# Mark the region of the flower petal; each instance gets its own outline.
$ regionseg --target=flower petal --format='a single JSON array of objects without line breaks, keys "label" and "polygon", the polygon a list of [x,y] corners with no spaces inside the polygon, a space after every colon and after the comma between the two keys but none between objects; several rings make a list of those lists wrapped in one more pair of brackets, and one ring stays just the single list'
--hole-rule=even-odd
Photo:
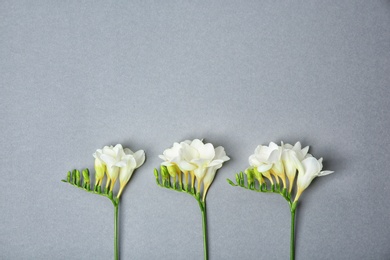
[{"label": "flower petal", "polygon": [[271,169],[273,165],[271,164],[263,164],[259,166],[258,165],[257,170],[260,172],[265,172]]},{"label": "flower petal", "polygon": [[142,150],[140,150],[136,152],[133,155],[133,156],[136,162],[136,164],[135,168],[138,168],[139,167],[144,163],[145,159],[145,152]]}]

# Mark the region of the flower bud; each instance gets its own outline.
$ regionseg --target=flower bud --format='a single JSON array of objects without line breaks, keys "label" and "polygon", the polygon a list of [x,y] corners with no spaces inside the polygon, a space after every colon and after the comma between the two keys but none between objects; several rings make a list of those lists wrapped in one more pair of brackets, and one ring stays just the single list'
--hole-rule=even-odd
[{"label": "flower bud", "polygon": [[89,175],[89,171],[88,169],[84,169],[82,172],[84,183],[84,188],[87,188],[89,190],[90,179]]},{"label": "flower bud", "polygon": [[76,185],[81,186],[81,184],[80,171],[78,170],[75,171],[76,179]]},{"label": "flower bud", "polygon": [[72,172],[71,176],[72,180],[72,184],[76,184],[76,171],[75,168]]},{"label": "flower bud", "polygon": [[254,189],[254,176],[253,169],[252,169],[249,168],[245,170],[245,174],[247,175],[247,180],[249,190],[250,189]]}]

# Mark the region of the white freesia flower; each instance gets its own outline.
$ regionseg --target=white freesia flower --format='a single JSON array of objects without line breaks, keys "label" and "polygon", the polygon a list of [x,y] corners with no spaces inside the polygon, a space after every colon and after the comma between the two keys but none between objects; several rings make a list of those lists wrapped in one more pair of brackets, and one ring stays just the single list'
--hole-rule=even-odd
[{"label": "white freesia flower", "polygon": [[102,150],[102,155],[101,153],[100,158],[106,165],[106,172],[108,179],[107,178],[106,188],[108,188],[109,183],[110,185],[110,191],[112,191],[119,174],[119,165],[118,165],[122,158],[124,154],[123,148],[121,144],[117,144],[115,147],[111,146],[105,146]]},{"label": "white freesia flower", "polygon": [[214,179],[216,172],[216,171],[222,167],[223,162],[230,160],[230,159],[227,155],[226,157],[226,153],[223,147],[222,146],[218,146],[220,147],[215,148],[215,154],[214,161],[223,161],[218,164],[215,165],[208,168],[205,176],[203,180],[204,186],[203,201],[211,184]]},{"label": "white freesia flower", "polygon": [[[181,158],[180,149],[182,148],[182,144],[176,142],[172,145],[174,146],[171,148],[166,149],[163,153],[163,155],[159,155],[159,159],[160,158],[165,161],[162,164],[162,165],[167,166],[178,165],[182,159]],[[186,143],[190,143],[189,139],[183,142]]]},{"label": "white freesia flower", "polygon": [[310,184],[315,177],[320,176],[324,176],[333,173],[333,171],[321,171],[323,167],[322,162],[323,158],[317,159],[313,157],[306,157],[302,162],[302,169],[298,171],[297,188],[297,193],[295,199],[296,202],[299,198],[301,194]]},{"label": "white freesia flower", "polygon": [[219,154],[216,157],[216,151],[211,143],[204,144],[200,139],[196,139],[191,142],[190,146],[184,142],[182,151],[183,151],[184,162],[182,162],[182,166],[185,170],[189,170],[193,169],[194,175],[196,176],[198,183],[198,192],[200,189],[200,185],[205,177],[208,170],[212,167],[217,167],[214,172],[211,168],[209,172],[212,176],[217,169],[221,167],[223,162],[229,160],[230,158],[226,156],[222,147],[217,150]]},{"label": "white freesia flower", "polygon": [[98,149],[93,155],[95,158],[96,184],[100,186],[105,172],[107,176],[106,186],[106,190],[113,191],[114,186],[118,178],[120,182],[120,187],[119,192],[117,197],[119,198],[125,186],[131,177],[134,170],[139,167],[144,163],[145,159],[145,154],[143,150],[140,150],[135,153],[128,148],[123,149],[122,144],[117,144],[115,147],[111,146],[106,146],[102,149]]},{"label": "white freesia flower", "polygon": [[273,180],[271,175],[272,173],[275,177],[277,184],[281,178],[285,187],[285,177],[284,168],[281,159],[283,148],[279,146],[272,142],[270,142],[269,146],[265,146],[259,145],[255,150],[254,154],[249,157],[249,163],[252,167],[256,168],[258,172],[261,172],[264,176],[270,180],[271,184],[273,184]]},{"label": "white freesia flower", "polygon": [[197,191],[200,192],[201,183],[204,183],[203,192],[203,200],[208,189],[215,176],[216,171],[220,168],[224,162],[230,159],[226,154],[222,145],[216,148],[210,143],[203,143],[203,140],[195,139],[192,141],[187,140],[180,143],[174,143],[173,147],[165,150],[163,155],[158,156],[163,160],[162,165],[166,166],[170,175],[179,176],[179,184],[181,184],[181,173],[184,172],[184,184],[186,185],[188,180],[187,176],[189,172],[191,175],[191,182],[193,188],[195,176],[198,183]]},{"label": "white freesia flower", "polygon": [[301,147],[301,143],[299,142],[295,143],[294,147],[293,145],[287,143],[285,144],[284,145],[283,141],[281,146],[283,149],[282,156],[282,160],[285,170],[285,172],[289,181],[289,192],[291,193],[293,185],[297,170],[301,170],[302,172],[302,166],[301,162],[304,158],[308,157],[312,156],[311,155],[307,153],[309,149],[309,146],[306,147],[302,149]]},{"label": "white freesia flower", "polygon": [[[281,147],[272,142],[267,146],[260,145],[255,149],[255,153],[249,157],[249,164],[255,169],[254,173],[258,175],[260,174],[265,177],[268,178],[272,185],[274,184],[272,176],[273,174],[277,182],[279,178],[282,179],[284,188],[287,188],[286,175],[289,183],[288,192],[292,193],[295,178],[298,171],[298,175],[296,199],[297,200],[303,191],[311,182],[316,177],[332,173],[334,171],[322,171],[322,158],[318,160],[309,153],[308,154],[309,146],[302,148],[300,141],[294,145],[281,143]],[[256,176],[260,183],[263,181],[260,176]]]},{"label": "white freesia flower", "polygon": [[[180,144],[176,142],[174,143],[172,148],[170,148],[166,149],[163,153],[163,155],[159,155],[159,157],[163,160],[165,161],[161,163],[161,164],[167,167],[168,172],[176,181],[176,176],[178,176],[179,180],[179,184],[181,181],[181,171],[183,171],[184,175],[184,182],[186,183],[188,179],[188,174],[189,170],[187,170],[183,169],[179,166],[186,162],[183,162],[183,155],[182,150],[183,144],[189,144],[191,143],[190,139],[185,141],[180,143]],[[191,174],[192,178],[192,183],[194,182],[194,178],[193,173]],[[191,166],[191,171],[196,168],[194,167],[196,166]]]},{"label": "white freesia flower", "polygon": [[121,161],[117,164],[120,169],[119,174],[120,188],[117,197],[119,198],[124,188],[130,179],[132,175],[134,170],[141,166],[144,163],[145,159],[145,154],[143,150],[140,150],[134,153],[130,149],[126,148],[124,150],[124,154],[121,159]]}]

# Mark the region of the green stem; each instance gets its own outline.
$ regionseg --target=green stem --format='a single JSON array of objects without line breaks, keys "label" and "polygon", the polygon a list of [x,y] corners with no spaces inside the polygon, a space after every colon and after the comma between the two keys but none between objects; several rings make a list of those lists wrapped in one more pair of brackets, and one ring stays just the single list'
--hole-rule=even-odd
[{"label": "green stem", "polygon": [[119,218],[118,214],[119,210],[119,202],[115,204],[114,205],[114,258],[115,260],[119,260],[119,231],[118,233],[119,227]]},{"label": "green stem", "polygon": [[291,209],[291,229],[290,246],[290,260],[294,260],[295,258],[295,215],[296,209],[297,208],[293,207]]},{"label": "green stem", "polygon": [[203,235],[204,256],[204,260],[208,260],[208,247],[207,230],[207,220],[206,207],[206,203],[204,200],[203,203],[200,199],[198,200],[202,215],[202,219]]}]

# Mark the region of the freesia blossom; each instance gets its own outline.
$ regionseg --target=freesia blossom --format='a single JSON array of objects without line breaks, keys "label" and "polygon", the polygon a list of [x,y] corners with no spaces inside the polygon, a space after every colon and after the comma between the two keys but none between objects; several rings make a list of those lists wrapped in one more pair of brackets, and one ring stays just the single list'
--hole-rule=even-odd
[{"label": "freesia blossom", "polygon": [[306,157],[302,162],[302,168],[298,171],[297,188],[297,193],[295,199],[296,202],[299,198],[301,194],[310,184],[314,178],[318,176],[318,177],[327,175],[333,173],[333,171],[321,171],[323,167],[322,162],[323,158],[317,159],[313,157]]},{"label": "freesia blossom", "polygon": [[133,171],[144,163],[145,158],[145,154],[143,150],[140,150],[134,153],[128,148],[123,149],[122,144],[117,144],[115,147],[111,146],[106,146],[102,149],[98,149],[93,155],[95,158],[95,163],[96,179],[99,180],[96,185],[101,185],[102,179],[105,171],[107,176],[106,189],[112,191],[116,182],[119,176],[120,185],[120,189],[118,194],[118,198],[132,175]]},{"label": "freesia blossom", "polygon": [[198,184],[197,189],[200,193],[201,184],[203,183],[203,198],[204,198],[209,187],[215,176],[217,170],[222,167],[222,163],[230,159],[226,154],[222,145],[216,148],[210,143],[203,143],[203,140],[195,139],[192,141],[187,140],[180,143],[174,143],[173,147],[165,150],[163,155],[158,156],[163,160],[162,165],[167,167],[168,171],[172,177],[172,172],[179,177],[179,183],[181,186],[181,173],[184,173],[184,183],[186,188],[188,179],[186,174],[191,173],[191,186],[194,187],[194,179],[196,178]]},{"label": "freesia blossom", "polygon": [[291,192],[296,174],[297,170],[302,170],[302,166],[301,162],[304,158],[309,157],[311,157],[311,154],[308,154],[309,146],[306,147],[302,149],[301,147],[301,143],[297,141],[293,147],[292,145],[287,143],[285,144],[282,142],[281,146],[283,151],[282,154],[282,161],[284,165],[285,171],[286,174],[289,181],[289,192]]},{"label": "freesia blossom", "polygon": [[[290,144],[282,142],[280,147],[271,141],[268,146],[264,145],[260,145],[255,149],[255,153],[249,157],[249,163],[254,171],[255,176],[261,185],[264,181],[261,177],[265,177],[270,180],[271,185],[274,185],[272,174],[278,182],[279,177],[282,181],[284,190],[288,188],[288,193],[291,193],[293,189],[295,179],[298,173],[295,201],[299,198],[301,194],[310,184],[313,179],[318,176],[323,176],[334,172],[332,171],[322,171],[322,158],[318,160],[309,153],[308,154],[309,146],[302,148],[301,143],[297,142],[294,146]],[[289,188],[287,186],[286,177],[287,175]]]},{"label": "freesia blossom", "polygon": [[223,162],[230,160],[231,159],[227,156],[225,151],[223,147],[222,146],[218,146],[220,147],[215,148],[215,153],[214,162],[220,162],[220,163],[210,167],[207,170],[207,172],[203,180],[204,184],[204,188],[203,199],[204,200],[208,190],[211,184],[214,179],[216,172],[216,171],[222,167]]},{"label": "freesia blossom", "polygon": [[99,158],[105,163],[106,167],[106,172],[108,179],[107,178],[106,188],[108,188],[109,183],[110,185],[110,191],[112,191],[119,174],[119,165],[118,165],[121,160],[124,153],[123,148],[121,144],[117,144],[115,147],[111,146],[106,146],[103,148]]},{"label": "freesia blossom", "polygon": [[269,179],[273,185],[273,180],[270,174],[273,174],[277,183],[279,183],[279,177],[285,186],[285,176],[284,169],[283,165],[281,161],[282,152],[283,148],[279,146],[272,142],[270,142],[269,146],[264,146],[260,145],[255,149],[255,153],[249,157],[249,164],[253,167],[257,169],[257,171],[263,173],[264,176]]},{"label": "freesia blossom", "polygon": [[145,159],[145,154],[143,150],[140,150],[134,153],[129,148],[125,148],[124,150],[124,154],[121,159],[121,161],[117,164],[120,168],[119,174],[120,188],[117,197],[119,198],[124,188],[130,179],[135,169],[139,167],[144,163]]}]

